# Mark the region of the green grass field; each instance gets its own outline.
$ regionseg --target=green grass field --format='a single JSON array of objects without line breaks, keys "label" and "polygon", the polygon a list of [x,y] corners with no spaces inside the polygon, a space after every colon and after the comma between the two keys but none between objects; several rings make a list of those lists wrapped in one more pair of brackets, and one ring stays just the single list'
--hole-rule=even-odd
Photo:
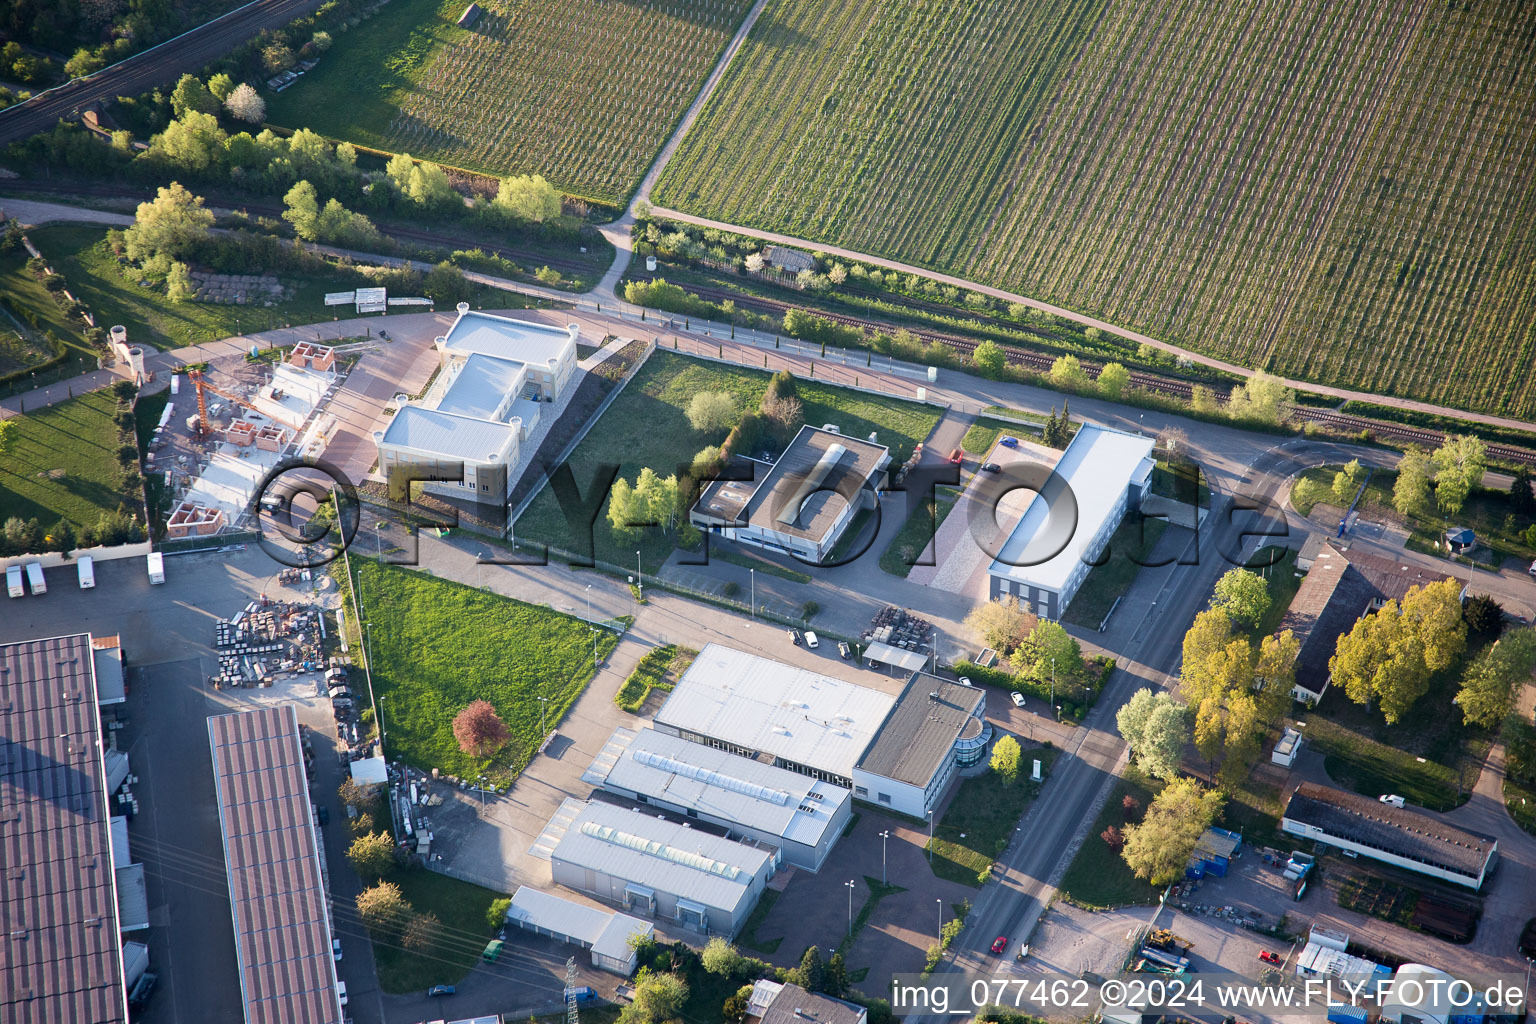
[{"label": "green grass field", "polygon": [[[375,693],[381,704],[386,739],[391,755],[424,769],[440,768],[444,773],[473,779],[481,771],[503,784],[525,768],[543,738],[539,697],[548,698],[547,725],[552,731],[593,676],[592,635],[586,622],[541,606],[531,605],[418,572],[358,558],[352,562],[366,619],[370,621]],[[490,700],[513,735],[507,744],[488,760],[461,753],[451,729],[453,717],[474,699]],[[603,657],[617,642],[610,631],[598,630],[598,650]]]},{"label": "green grass field", "polygon": [[1072,624],[1097,629],[1116,601],[1128,591],[1168,525],[1167,520],[1154,518],[1143,519],[1128,517],[1111,537],[1104,563],[1093,568],[1068,606],[1063,620]]},{"label": "green grass field", "polygon": [[[619,465],[620,475],[632,482],[646,465],[664,477],[687,465],[701,448],[721,443],[729,431],[705,432],[694,430],[685,413],[694,394],[703,391],[727,391],[743,411],[758,406],[770,376],[762,371],[740,369],[657,350],[572,454],[568,462],[579,488],[589,488],[596,468],[602,465]],[[891,449],[893,464],[900,464],[932,429],[941,414],[935,407],[833,387],[807,380],[795,382],[807,424],[835,423],[849,436],[864,437],[873,431]],[[645,571],[653,573],[673,548],[673,538],[658,529],[646,530],[635,542],[616,538],[608,521],[605,502],[592,531],[597,559],[632,567],[638,548]],[[533,541],[575,551],[579,535],[570,530],[552,488],[545,487],[518,520],[515,528],[518,542]]]},{"label": "green grass field", "polygon": [[615,204],[632,193],[751,5],[747,0],[705,0],[679,5],[650,0],[619,4],[582,0],[556,5],[531,5],[508,0],[483,0],[481,20],[469,30],[455,26],[466,5],[458,0],[394,0],[370,19],[337,38],[318,66],[284,92],[267,98],[271,122],[296,129],[305,126],[327,136],[492,174],[539,173],[564,190]]},{"label": "green grass field", "polygon": [[333,288],[333,279],[321,276],[281,279],[296,290],[293,297],[269,308],[193,302],[170,302],[162,289],[140,288],[136,281],[124,277],[106,241],[106,230],[93,225],[51,225],[28,232],[35,245],[69,281],[71,291],[91,310],[99,325],[124,324],[133,343],[167,349],[288,325],[331,319],[333,311],[323,305],[323,293]]},{"label": "green grass field", "polygon": [[1013,837],[1015,828],[1037,795],[1038,787],[1029,778],[1034,758],[1042,761],[1042,774],[1048,777],[1058,752],[1055,748],[1027,747],[1023,750],[1021,779],[1011,784],[993,771],[963,780],[942,819],[935,825],[932,843],[934,873],[940,877],[978,887],[989,879],[992,865]]},{"label": "green grass field", "polygon": [[908,576],[923,552],[958,502],[958,490],[948,487],[935,488],[934,497],[925,501],[907,518],[881,554],[879,560],[880,568],[887,573],[904,578]]},{"label": "green grass field", "polygon": [[417,913],[434,913],[442,924],[441,939],[430,953],[424,954],[405,949],[396,942],[373,940],[372,945],[381,989],[392,994],[420,993],[436,984],[455,984],[462,980],[478,962],[486,944],[495,935],[487,920],[487,912],[492,901],[505,895],[425,869],[394,871],[387,879],[400,887],[405,898]]},{"label": "green grass field", "polygon": [[768,7],[663,175],[654,196],[657,205],[919,264],[1046,300],[1246,365],[1309,380],[1527,416],[1536,408],[1536,376],[1527,371],[1536,329],[1536,190],[1521,186],[1536,130],[1536,62],[1527,59],[1536,8],[1516,0],[1420,5],[1408,0],[1273,5],[1254,0],[1214,5],[1193,0],[1005,2],[942,5],[786,0]]},{"label": "green grass field", "polygon": [[[51,331],[64,347],[69,360],[62,371],[70,375],[96,369],[96,354],[85,341],[82,334],[83,325],[66,319],[38,278],[25,268],[29,254],[19,246],[10,252],[0,254],[0,299],[0,377],[32,368],[51,360],[56,354],[43,334]],[[21,390],[30,387],[30,379],[22,379],[16,383]],[[28,316],[36,318],[38,326],[33,329]]]},{"label": "green grass field", "polygon": [[1118,853],[1111,850],[1100,836],[1110,825],[1123,828],[1127,821],[1122,805],[1124,796],[1134,796],[1144,810],[1163,785],[1142,775],[1133,768],[1127,768],[1126,775],[1117,782],[1109,798],[1063,877],[1059,889],[1062,895],[1081,905],[1095,908],[1154,903],[1158,897],[1158,889],[1136,877]]},{"label": "green grass field", "polygon": [[26,520],[36,518],[45,531],[62,517],[76,528],[95,524],[102,513],[115,512],[123,498],[120,487],[122,473],[116,462],[117,430],[112,418],[117,404],[109,391],[103,389],[14,419],[0,462],[0,522],[13,516]]}]

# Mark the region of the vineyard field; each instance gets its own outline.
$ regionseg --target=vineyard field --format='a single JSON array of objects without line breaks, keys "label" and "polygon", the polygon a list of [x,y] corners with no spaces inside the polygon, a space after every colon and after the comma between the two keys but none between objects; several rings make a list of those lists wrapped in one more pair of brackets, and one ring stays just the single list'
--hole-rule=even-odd
[{"label": "vineyard field", "polygon": [[653,197],[659,206],[905,260],[1059,304],[1219,357],[1312,381],[1527,417],[1536,411],[1536,6],[1521,0],[1233,0],[1050,0],[1029,6],[994,0],[962,5],[927,0],[780,0],[766,10],[667,168]]},{"label": "vineyard field", "polygon": [[307,127],[329,137],[495,175],[540,173],[565,192],[618,204],[632,192],[699,89],[751,5],[749,0],[571,0],[558,4],[527,0],[480,0],[481,18],[468,30],[455,25],[467,0],[394,0],[351,30],[338,36],[318,65],[281,94],[269,96],[269,121],[289,128]]}]

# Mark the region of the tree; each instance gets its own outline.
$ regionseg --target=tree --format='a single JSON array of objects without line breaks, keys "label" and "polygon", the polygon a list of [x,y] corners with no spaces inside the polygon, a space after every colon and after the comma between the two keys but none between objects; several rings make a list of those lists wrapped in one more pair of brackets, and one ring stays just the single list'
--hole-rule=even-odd
[{"label": "tree", "polygon": [[428,953],[434,949],[442,937],[442,925],[434,912],[412,914],[402,933],[401,943],[405,948],[417,953]]},{"label": "tree", "polygon": [[825,982],[826,965],[817,945],[811,945],[805,951],[798,967],[792,969],[788,972],[785,980],[813,992],[822,992]]},{"label": "tree", "polygon": [[1532,476],[1528,468],[1522,464],[1514,471],[1509,490],[1509,508],[1516,517],[1522,519],[1529,519],[1536,516],[1536,494],[1532,488]]},{"label": "tree", "polygon": [[166,277],[167,298],[173,302],[181,302],[189,300],[195,296],[196,290],[190,275],[190,269],[186,263],[179,261],[172,261]]},{"label": "tree", "polygon": [[1452,439],[1447,439],[1431,458],[1436,468],[1436,503],[1441,511],[1450,515],[1458,514],[1471,490],[1481,484],[1486,468],[1486,444],[1474,436],[1463,435]]},{"label": "tree", "polygon": [[362,891],[356,898],[357,910],[362,921],[372,934],[383,938],[392,938],[399,935],[413,910],[395,882],[381,881]]},{"label": "tree", "polygon": [[691,400],[687,410],[687,416],[691,426],[697,431],[715,433],[727,430],[735,423],[738,413],[736,403],[732,395],[723,391],[703,391],[695,394]]},{"label": "tree", "polygon": [[263,65],[267,73],[274,75],[290,69],[295,64],[295,57],[290,47],[280,42],[273,42],[265,47],[261,52]]},{"label": "tree", "polygon": [[1136,797],[1130,794],[1125,794],[1122,799],[1122,809],[1123,819],[1128,822],[1134,820],[1141,810],[1141,803]]},{"label": "tree", "polygon": [[1455,699],[1467,724],[1492,729],[1504,720],[1513,709],[1522,686],[1531,680],[1532,672],[1536,667],[1536,628],[1527,627],[1511,632],[1487,648],[1467,666],[1462,675],[1461,687]]},{"label": "tree", "polygon": [[993,377],[1000,376],[1006,367],[1006,354],[1001,347],[989,339],[978,344],[972,355],[973,364],[984,374]]},{"label": "tree", "polygon": [[347,856],[353,868],[360,878],[375,879],[380,878],[394,867],[394,845],[390,837],[383,833],[373,833],[356,837],[348,848]]},{"label": "tree", "polygon": [[1267,611],[1271,602],[1266,581],[1261,575],[1244,568],[1234,568],[1227,571],[1216,583],[1211,606],[1226,611],[1231,620],[1252,626],[1257,624]]},{"label": "tree", "polygon": [[299,238],[308,241],[316,241],[319,236],[319,206],[316,190],[312,184],[306,180],[301,180],[292,186],[284,197],[285,209],[281,217],[290,223]]},{"label": "tree", "polygon": [[506,743],[511,734],[491,703],[482,698],[473,701],[457,714],[452,723],[453,733],[463,752],[479,757],[486,757]]},{"label": "tree", "polygon": [[423,292],[439,306],[451,306],[461,302],[468,301],[472,294],[472,287],[461,269],[449,261],[440,261],[426,276],[423,287]]},{"label": "tree", "polygon": [[1353,459],[1342,467],[1335,475],[1332,486],[1333,495],[1337,504],[1347,509],[1353,502],[1364,473],[1358,459]]},{"label": "tree", "polygon": [[1397,477],[1394,487],[1392,502],[1395,509],[1406,517],[1421,517],[1427,513],[1429,506],[1430,483],[1433,473],[1433,466],[1429,457],[1414,446],[1406,449],[1397,466]]},{"label": "tree", "polygon": [[1411,588],[1401,604],[1390,600],[1382,609],[1361,618],[1347,635],[1341,636],[1329,664],[1334,681],[1341,684],[1351,700],[1365,705],[1378,700],[1387,723],[1395,723],[1427,689],[1432,674],[1449,666],[1465,647],[1466,628],[1461,616],[1458,583],[1449,579],[1425,586]]},{"label": "tree", "polygon": [[233,116],[248,123],[258,124],[265,120],[266,114],[265,102],[252,86],[246,83],[241,83],[233,89],[225,100],[224,105]]},{"label": "tree", "polygon": [[1194,713],[1193,740],[1202,757],[1221,768],[1228,780],[1242,777],[1260,752],[1264,730],[1278,721],[1289,704],[1294,675],[1294,662],[1299,645],[1289,631],[1261,642],[1257,654],[1247,637],[1235,633],[1229,612],[1217,606],[1199,614],[1184,639],[1180,694]]},{"label": "tree", "polygon": [[980,643],[999,652],[1004,657],[1009,656],[1025,642],[1038,624],[1038,618],[1031,612],[1023,608],[1015,596],[1008,595],[975,606],[965,619],[965,625]]},{"label": "tree", "polygon": [[832,285],[840,285],[844,283],[848,276],[848,270],[843,264],[837,263],[832,266],[828,273],[828,279]]},{"label": "tree", "polygon": [[1124,831],[1115,825],[1110,825],[1102,832],[1100,836],[1113,853],[1121,854],[1125,843]]},{"label": "tree", "polygon": [[800,398],[793,394],[778,393],[765,396],[760,406],[760,411],[770,426],[776,440],[785,445],[797,433],[804,422],[803,404]]},{"label": "tree", "polygon": [[195,75],[185,73],[179,80],[171,96],[172,109],[175,117],[182,118],[189,112],[198,112],[208,114],[218,113],[219,101]]},{"label": "tree", "polygon": [[1151,803],[1142,822],[1124,829],[1125,840],[1122,857],[1137,876],[1157,886],[1166,885],[1183,877],[1185,868],[1198,840],[1220,811],[1224,801],[1218,792],[1205,790],[1192,780],[1179,779],[1170,783]]},{"label": "tree", "polygon": [[1463,618],[1470,634],[1495,639],[1503,630],[1503,607],[1489,595],[1478,595],[1468,599],[1463,606]]},{"label": "tree", "polygon": [[[1245,383],[1232,389],[1226,412],[1230,418],[1238,420],[1249,420],[1273,425],[1278,424],[1285,418],[1287,406],[1294,402],[1296,393],[1277,378],[1262,371],[1256,371]],[[1196,408],[1200,410],[1200,402],[1195,402]],[[1214,406],[1214,394],[1210,402]]]},{"label": "tree", "polygon": [[497,210],[520,221],[535,223],[541,223],[558,217],[562,209],[561,194],[540,175],[508,177],[500,181],[493,206]]},{"label": "tree", "polygon": [[212,96],[221,103],[226,100],[233,91],[236,84],[231,76],[225,73],[219,73],[214,75],[208,80],[207,87]]},{"label": "tree", "polygon": [[618,1019],[621,1024],[662,1024],[673,1020],[677,1017],[688,997],[688,985],[674,974],[646,972],[636,978],[632,1000],[621,1012]]},{"label": "tree", "polygon": [[741,1024],[745,1020],[754,988],[753,984],[745,984],[726,999],[722,1005],[721,1013],[726,1024]]},{"label": "tree", "polygon": [[714,936],[709,940],[701,954],[701,964],[708,973],[728,978],[736,974],[742,965],[743,957],[736,948],[724,936]]},{"label": "tree", "polygon": [[1090,382],[1086,372],[1083,368],[1081,362],[1076,356],[1069,353],[1058,357],[1054,362],[1049,373],[1049,378],[1052,384],[1064,390],[1085,390]]},{"label": "tree", "polygon": [[212,212],[203,207],[203,200],[178,183],[173,182],[168,186],[159,188],[155,200],[139,204],[133,225],[124,232],[125,253],[133,260],[142,262],[162,253],[174,258],[182,256],[207,239],[214,218]]},{"label": "tree", "polygon": [[1048,620],[1039,620],[1026,641],[1015,654],[1014,660],[1016,664],[1031,669],[1035,677],[1042,680],[1050,679],[1053,672],[1059,677],[1071,676],[1082,669],[1081,646],[1059,623]]},{"label": "tree", "polygon": [[[345,247],[358,247],[371,245],[381,241],[382,236],[369,218],[361,213],[347,210],[337,198],[331,198],[319,212],[315,228],[317,240]],[[468,288],[466,284],[464,295],[468,295]],[[429,271],[428,280],[432,277]]]},{"label": "tree", "polygon": [[1159,779],[1172,779],[1177,775],[1184,747],[1189,738],[1188,711],[1169,694],[1142,688],[1117,712],[1117,726],[1141,769]]},{"label": "tree", "polygon": [[1111,362],[1104,365],[1096,381],[1100,393],[1111,400],[1117,400],[1121,398],[1130,381],[1130,372],[1124,365],[1118,362]]},{"label": "tree", "polygon": [[990,768],[1010,784],[1017,782],[1020,775],[1022,759],[1022,749],[1016,738],[1010,735],[1003,735],[994,745],[990,761]]},{"label": "tree", "polygon": [[511,899],[507,897],[501,897],[491,901],[486,914],[488,926],[493,929],[498,929],[506,923],[506,918],[510,909]]}]

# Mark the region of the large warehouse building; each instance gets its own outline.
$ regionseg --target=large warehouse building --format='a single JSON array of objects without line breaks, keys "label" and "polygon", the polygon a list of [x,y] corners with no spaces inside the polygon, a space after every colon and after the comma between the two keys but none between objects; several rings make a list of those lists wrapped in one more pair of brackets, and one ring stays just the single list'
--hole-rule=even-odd
[{"label": "large warehouse building", "polygon": [[853,771],[854,794],[859,798],[920,819],[936,809],[956,772],[983,760],[993,730],[985,720],[986,703],[984,690],[919,673],[912,678],[892,709],[879,732]]},{"label": "large warehouse building", "polygon": [[851,817],[850,791],[834,784],[651,729],[633,730],[618,728],[582,778],[590,784],[635,801],[728,830],[733,836],[778,849],[782,862],[814,872],[819,869]]},{"label": "large warehouse building", "polygon": [[1458,828],[1422,813],[1392,806],[1361,795],[1305,782],[1293,792],[1282,816],[1282,831],[1435,878],[1479,890],[1497,861],[1497,840]]},{"label": "large warehouse building", "polygon": [[687,929],[731,937],[742,927],[777,868],[777,854],[613,804],[566,799],[531,852],[549,859],[554,882],[624,908],[632,917],[668,919]]},{"label": "large warehouse building", "polygon": [[896,701],[888,694],[714,643],[705,647],[684,674],[654,719],[656,730],[752,758],[768,756],[774,765],[851,788],[854,769]]},{"label": "large warehouse building", "polygon": [[227,867],[242,1002],[246,1024],[342,1024],[343,1017],[332,950],[333,934],[325,874],[312,810],[296,711],[291,704],[211,717],[208,721],[216,797]]},{"label": "large warehouse building", "polygon": [[1152,438],[1084,423],[1058,460],[1052,482],[1032,499],[989,567],[989,598],[1016,597],[1020,606],[1043,618],[1060,619],[1129,508],[1139,508],[1154,469]]}]

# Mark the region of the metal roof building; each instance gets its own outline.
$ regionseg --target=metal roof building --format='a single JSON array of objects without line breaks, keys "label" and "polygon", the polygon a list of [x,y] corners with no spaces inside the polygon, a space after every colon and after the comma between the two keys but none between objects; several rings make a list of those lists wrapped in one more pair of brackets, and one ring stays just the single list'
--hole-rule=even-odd
[{"label": "metal roof building", "polygon": [[916,674],[897,699],[877,735],[852,772],[855,796],[921,819],[936,808],[958,770],[978,763],[984,756],[993,730],[985,720],[986,702],[984,690],[928,675]]},{"label": "metal roof building", "polygon": [[731,830],[731,834],[779,849],[783,862],[817,872],[852,815],[850,791],[834,784],[651,729],[633,730],[618,728],[582,777],[590,784],[651,806]]},{"label": "metal roof building", "polygon": [[896,702],[890,695],[711,642],[707,644],[681,678],[654,719],[655,729],[752,758],[768,754],[774,765],[851,788],[854,769]]},{"label": "metal roof building", "polygon": [[630,914],[643,917],[662,917],[699,932],[732,936],[741,928],[777,868],[777,854],[613,804],[566,800],[532,852],[549,857],[554,882],[621,906]]},{"label": "metal roof building", "polygon": [[1494,865],[1497,855],[1497,841],[1459,828],[1419,812],[1403,809],[1367,797],[1311,783],[1302,783],[1290,797],[1280,822],[1285,832],[1474,889],[1480,888]]},{"label": "metal roof building", "polygon": [[105,1024],[128,1021],[128,1010],[94,665],[89,634],[82,634],[0,645],[0,809],[0,855],[7,881],[0,897],[0,925],[5,933],[6,951],[0,958],[0,1021],[67,1021],[71,1024]]},{"label": "metal roof building", "polygon": [[310,801],[296,713],[290,704],[212,717],[208,722],[216,794],[228,874],[242,999],[247,1024],[342,1024],[333,952],[330,913]]},{"label": "metal roof building", "polygon": [[[989,598],[1016,596],[1021,606],[1044,618],[1059,619],[1130,507],[1137,507],[1151,479],[1153,439],[1143,436],[1084,423],[1060,457],[1050,483],[1030,500],[1020,519],[1004,541],[989,568]],[[1000,488],[1009,485],[1005,476],[991,486]]]},{"label": "metal roof building", "polygon": [[655,930],[651,923],[625,914],[600,909],[522,885],[514,894],[506,916],[507,921],[529,931],[550,936],[588,949],[594,966],[627,976],[633,973],[637,965],[637,957],[630,945],[631,936],[651,937]]}]

